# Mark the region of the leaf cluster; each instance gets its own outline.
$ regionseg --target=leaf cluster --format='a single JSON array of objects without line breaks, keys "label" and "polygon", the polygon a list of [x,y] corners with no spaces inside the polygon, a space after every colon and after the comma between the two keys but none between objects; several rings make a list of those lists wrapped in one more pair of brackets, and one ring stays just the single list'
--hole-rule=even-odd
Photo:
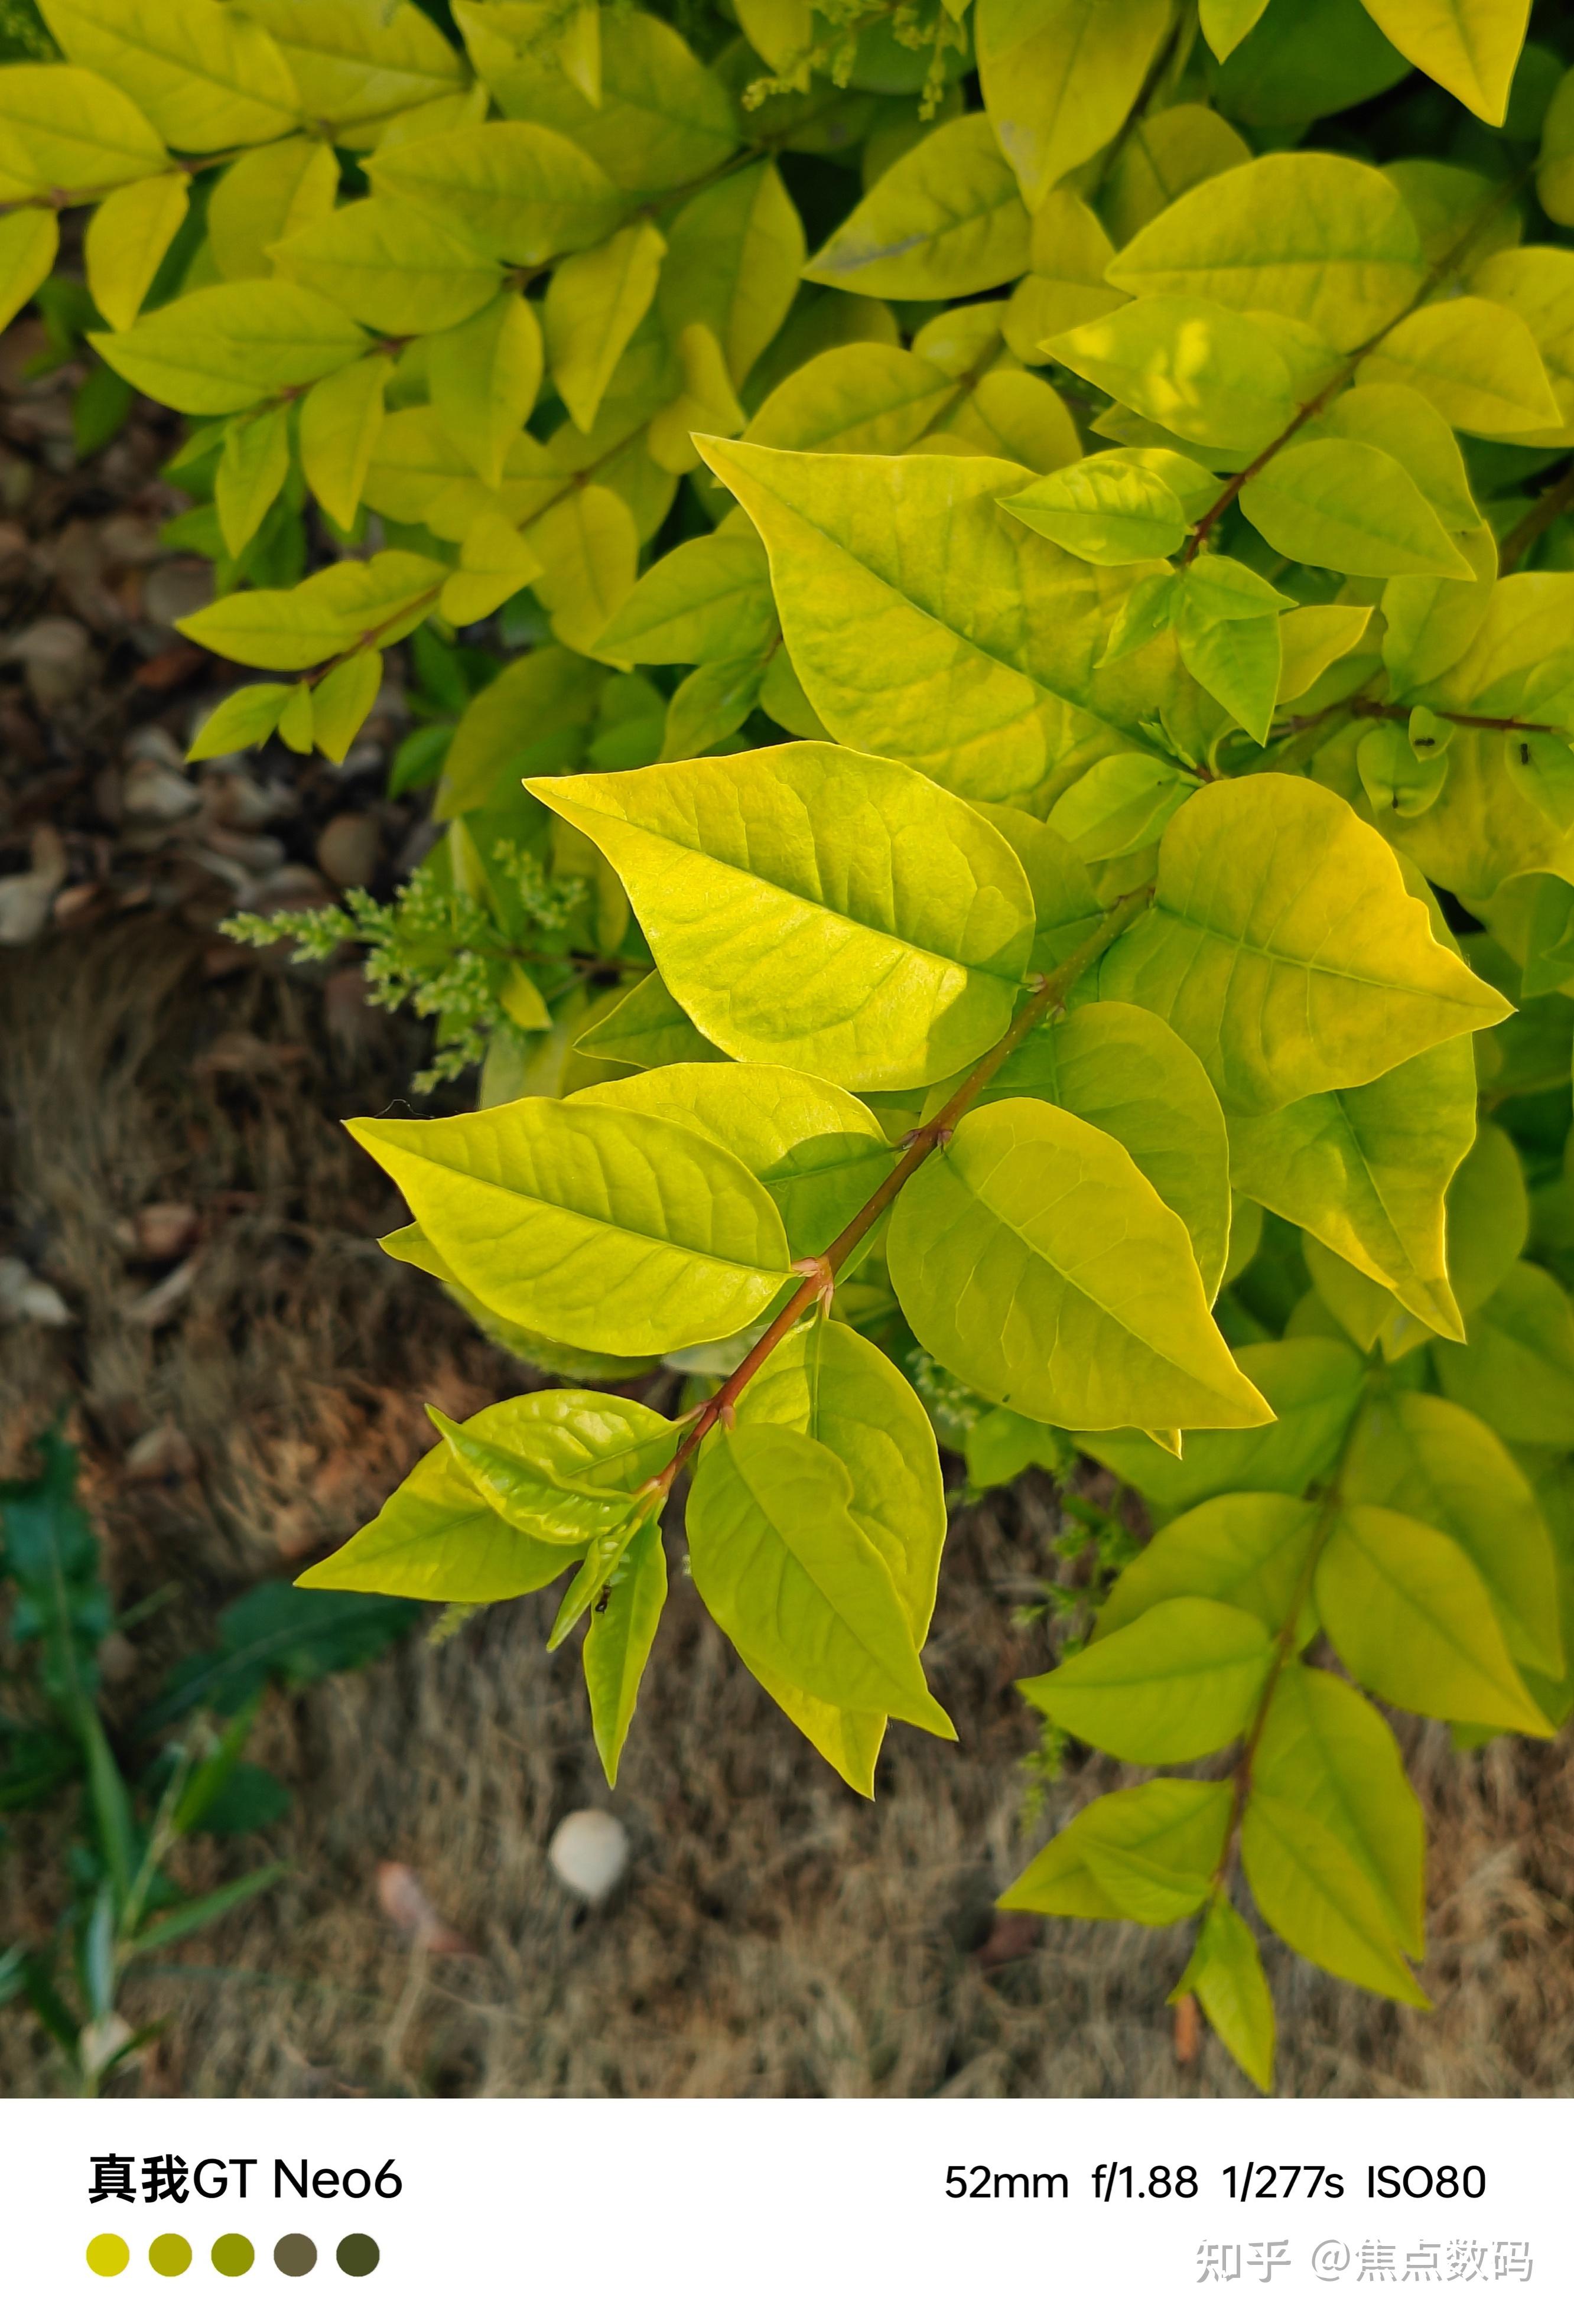
[{"label": "leaf cluster", "polygon": [[[62,201],[92,205],[84,248],[103,363],[195,422],[176,471],[226,593],[182,627],[258,677],[216,710],[196,754],[282,742],[342,759],[403,640],[421,672],[511,640],[531,650],[437,706],[400,779],[435,779],[440,849],[403,899],[245,932],[367,945],[379,989],[437,1017],[440,1069],[482,1062],[478,1109],[439,1120],[353,1123],[413,1215],[386,1243],[562,1386],[453,1422],[375,1520],[305,1584],[474,1606],[559,1582],[554,1647],[579,1628],[596,1740],[614,1776],[668,1588],[661,1517],[681,1478],[693,1585],[759,1683],[855,1789],[869,1792],[887,1720],[953,1734],[922,1665],[946,1526],[940,1441],[980,1487],[1086,1456],[1145,1498],[1158,1529],[1140,1555],[1098,1531],[1092,1634],[1023,1691],[1058,1735],[1148,1771],[1059,1831],[1007,1894],[1020,1909],[1198,1925],[1183,1981],[1248,2074],[1270,2080],[1273,2027],[1257,1931],[1378,1993],[1424,2003],[1421,1820],[1381,1705],[1449,1721],[1458,1740],[1549,1733],[1567,1715],[1574,1360],[1568,1137],[1574,971],[1574,76],[1504,0],[904,0],[895,10],[750,0],[717,17],[455,0],[456,43],[413,7],[338,0],[42,0],[64,63],[0,71],[0,259],[13,309],[44,283]],[[691,1383],[678,1420],[614,1388],[667,1368]]]}]

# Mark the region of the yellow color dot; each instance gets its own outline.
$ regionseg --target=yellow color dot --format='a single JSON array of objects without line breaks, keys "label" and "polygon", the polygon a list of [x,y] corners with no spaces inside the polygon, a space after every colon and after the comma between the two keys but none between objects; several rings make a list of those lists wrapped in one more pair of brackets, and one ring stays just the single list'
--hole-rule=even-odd
[{"label": "yellow color dot", "polygon": [[121,2273],[127,2265],[130,2255],[126,2242],[117,2234],[102,2234],[93,2238],[86,2248],[87,2263],[92,2272],[101,2277],[112,2277]]},{"label": "yellow color dot", "polygon": [[165,2234],[155,2238],[149,2249],[149,2261],[154,2271],[166,2278],[182,2274],[190,2264],[192,2255],[190,2246],[184,2236],[174,2234]]}]

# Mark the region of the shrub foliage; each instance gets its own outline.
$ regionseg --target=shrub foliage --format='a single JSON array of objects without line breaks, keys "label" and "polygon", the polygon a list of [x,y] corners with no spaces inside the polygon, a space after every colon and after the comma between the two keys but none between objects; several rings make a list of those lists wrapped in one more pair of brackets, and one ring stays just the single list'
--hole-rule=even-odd
[{"label": "shrub foliage", "polygon": [[[478,1111],[352,1124],[414,1216],[387,1244],[567,1385],[452,1422],[377,1518],[306,1582],[471,1605],[567,1582],[551,1643],[580,1628],[595,1736],[613,1777],[668,1588],[660,1514],[681,1478],[693,1582],[751,1672],[848,1784],[868,1793],[887,1720],[953,1735],[921,1666],[947,1519],[936,1430],[980,1485],[1088,1454],[1147,1498],[1159,1528],[1029,1697],[1059,1733],[1151,1770],[1069,1822],[1007,1892],[1016,1909],[1198,1926],[1183,1980],[1247,2074],[1270,2080],[1273,2020],[1252,1922],[1376,1993],[1422,2005],[1422,1820],[1379,1703],[1451,1722],[1461,1744],[1563,1720],[1574,1383],[1568,1082],[1574,957],[1574,79],[1507,0],[753,0],[682,17],[552,0],[454,0],[452,23],[393,0],[41,0],[61,59],[0,70],[0,304],[14,313],[54,263],[60,210],[90,205],[83,247],[103,364],[195,423],[174,470],[224,593],[182,628],[261,677],[220,705],[194,755],[282,741],[342,759],[402,638],[457,669],[495,613],[517,654],[412,763],[447,829],[412,890],[297,929],[306,945],[372,941],[385,989],[435,1013],[446,1065],[485,1060]],[[678,1420],[610,1390],[667,1359],[694,1383]]]}]

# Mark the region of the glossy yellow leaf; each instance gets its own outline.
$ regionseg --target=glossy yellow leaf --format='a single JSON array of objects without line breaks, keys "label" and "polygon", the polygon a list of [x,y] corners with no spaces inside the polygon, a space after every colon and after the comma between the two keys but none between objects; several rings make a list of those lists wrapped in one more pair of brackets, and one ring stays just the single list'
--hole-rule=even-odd
[{"label": "glossy yellow leaf", "polygon": [[925,448],[1009,461],[1040,475],[1060,468],[1080,457],[1081,447],[1075,422],[1064,401],[1049,383],[1008,362],[988,371],[958,402],[941,411],[938,431],[925,441]]},{"label": "glossy yellow leaf", "polygon": [[1091,1867],[1095,1859],[1139,1857],[1153,1878],[1171,1890],[1166,1908],[1139,1916],[1153,1923],[1166,1923],[1196,1910],[1206,1895],[1230,1831],[1233,1793],[1229,1784],[1160,1778],[1095,1798],[1035,1858],[999,1900],[1002,1910],[1102,1919],[1135,1917],[1101,1886]]},{"label": "glossy yellow leaf", "polygon": [[932,1355],[992,1401],[1065,1427],[1255,1427],[1273,1418],[1271,1408],[1236,1365],[1212,1321],[1188,1231],[1115,1138],[1055,1106],[1030,1098],[1005,1098],[964,1117],[952,1139],[912,1178],[893,1206],[887,1262],[908,1323]]},{"label": "glossy yellow leaf", "polygon": [[717,337],[707,324],[695,322],[685,325],[679,333],[677,344],[684,383],[677,398],[652,419],[646,438],[651,456],[662,467],[675,475],[687,474],[699,464],[700,455],[694,439],[698,434],[727,436],[741,430],[745,420]]},{"label": "glossy yellow leaf", "polygon": [[1574,251],[1542,244],[1498,252],[1476,269],[1470,279],[1470,289],[1513,309],[1528,327],[1535,342],[1560,408],[1560,424],[1555,428],[1535,429],[1519,440],[1560,447],[1574,443]]},{"label": "glossy yellow leaf", "polygon": [[1282,665],[1278,700],[1294,703],[1336,661],[1355,651],[1370,622],[1371,609],[1366,606],[1310,605],[1292,609],[1280,617]]},{"label": "glossy yellow leaf", "polygon": [[42,0],[45,18],[68,59],[103,76],[125,93],[175,150],[205,153],[235,144],[253,144],[278,137],[302,124],[301,99],[284,58],[268,33],[239,8],[218,5],[218,0]]},{"label": "glossy yellow leaf", "polygon": [[[1196,1597],[1180,1597],[1151,1608],[1117,1631],[1086,1646],[1047,1675],[1021,1683],[1021,1690],[1036,1708],[1096,1748],[1143,1765],[1174,1764],[1201,1757],[1230,1742],[1245,1729],[1270,1672],[1273,1651],[1271,1635],[1259,1618],[1239,1607]],[[1097,1879],[1098,1859],[1090,1857],[1088,1867]]]},{"label": "glossy yellow leaf", "polygon": [[812,357],[776,387],[755,413],[745,439],[782,450],[901,454],[917,442],[942,411],[957,401],[954,382],[940,367],[907,349],[866,344],[830,348]]},{"label": "glossy yellow leaf", "polygon": [[857,746],[903,759],[965,796],[985,799],[1029,798],[1075,746],[1087,764],[1121,744],[1102,720],[1151,715],[1155,703],[1177,704],[1178,678],[1172,643],[1109,671],[1097,669],[1116,611],[1135,575],[1102,572],[1026,530],[996,504],[1032,482],[1030,471],[985,457],[812,456],[746,444],[703,447],[708,463],[748,509],[770,552],[773,589],[791,658],[812,705],[831,732]]},{"label": "glossy yellow leaf", "polygon": [[380,652],[370,650],[353,655],[328,671],[312,690],[312,745],[334,764],[341,764],[377,697],[382,680],[384,659]]},{"label": "glossy yellow leaf", "polygon": [[890,1572],[853,1517],[851,1480],[846,1464],[826,1443],[777,1423],[742,1419],[733,1431],[711,1434],[687,1509],[694,1583],[712,1617],[748,1659],[818,1698],[848,1711],[895,1716],[942,1738],[955,1739],[951,1722],[931,1695]]},{"label": "glossy yellow leaf", "polygon": [[1310,1961],[1389,1997],[1425,2008],[1426,1997],[1403,1960],[1393,1931],[1389,1910],[1354,1854],[1321,1821],[1291,1800],[1254,1791],[1242,1822],[1242,1860],[1255,1904],[1268,1925]]},{"label": "glossy yellow leaf", "polygon": [[426,1235],[458,1282],[505,1316],[547,1336],[612,1353],[639,1353],[656,1344],[720,1339],[748,1324],[786,1281],[787,1246],[776,1208],[749,1172],[715,1143],[673,1123],[549,1099],[527,1098],[476,1113],[431,1121],[365,1120],[349,1125],[353,1135],[394,1177]]},{"label": "glossy yellow leaf", "polygon": [[315,137],[285,138],[241,154],[217,180],[208,205],[207,225],[215,261],[221,275],[231,281],[272,274],[271,246],[332,214],[338,184],[338,163],[332,146]]},{"label": "glossy yellow leaf", "polygon": [[806,280],[883,299],[960,298],[1011,281],[1026,269],[1031,226],[1015,181],[985,115],[969,115],[939,126],[893,163],[803,270]]},{"label": "glossy yellow leaf", "polygon": [[1135,1001],[1164,1016],[1200,1055],[1227,1108],[1244,1114],[1268,1111],[1318,1091],[1357,1086],[1456,1034],[1484,1028],[1509,1014],[1508,1004],[1431,935],[1425,906],[1410,896],[1391,847],[1320,785],[1291,776],[1264,773],[1203,788],[1172,819],[1161,844],[1155,909],[1118,940],[1101,965],[1101,994]]},{"label": "glossy yellow leaf", "polygon": [[1008,846],[978,814],[905,768],[831,746],[800,742],[773,750],[528,787],[598,844],[620,872],[666,983],[702,1032],[726,1052],[752,1062],[809,1068],[850,1089],[908,1088],[968,1064],[1005,1029],[1028,956],[1034,918],[1025,877]]}]

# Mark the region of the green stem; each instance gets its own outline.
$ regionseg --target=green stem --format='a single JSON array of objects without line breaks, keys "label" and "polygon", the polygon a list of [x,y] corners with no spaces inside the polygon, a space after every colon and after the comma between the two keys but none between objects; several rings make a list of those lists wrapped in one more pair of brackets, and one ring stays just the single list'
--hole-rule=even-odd
[{"label": "green stem", "polygon": [[1318,1567],[1342,1507],[1341,1486],[1373,1377],[1370,1371],[1346,1427],[1332,1475],[1319,1495],[1319,1509],[1289,1609],[1274,1640],[1273,1658],[1231,1777],[1234,1792],[1230,1821],[1209,1889],[1209,1901],[1224,1888],[1249,1800],[1254,1763],[1280,1681],[1295,1651],[1295,1639]]},{"label": "green stem", "polygon": [[1564,475],[1545,489],[1499,544],[1499,576],[1511,573],[1523,555],[1556,520],[1574,507],[1574,467],[1570,467]]},{"label": "green stem", "polygon": [[681,1471],[719,1419],[730,1425],[736,1399],[817,1298],[828,1303],[838,1274],[930,1154],[949,1141],[957,1123],[1025,1038],[1060,1007],[1079,980],[1151,903],[1153,890],[1144,886],[1117,899],[1089,936],[1051,972],[1040,978],[1035,992],[998,1042],[975,1065],[948,1101],[931,1120],[909,1136],[892,1171],[819,1258],[798,1263],[806,1278],[734,1372],[692,1416],[690,1426],[667,1466],[643,1490],[653,1505],[666,1498]]}]

